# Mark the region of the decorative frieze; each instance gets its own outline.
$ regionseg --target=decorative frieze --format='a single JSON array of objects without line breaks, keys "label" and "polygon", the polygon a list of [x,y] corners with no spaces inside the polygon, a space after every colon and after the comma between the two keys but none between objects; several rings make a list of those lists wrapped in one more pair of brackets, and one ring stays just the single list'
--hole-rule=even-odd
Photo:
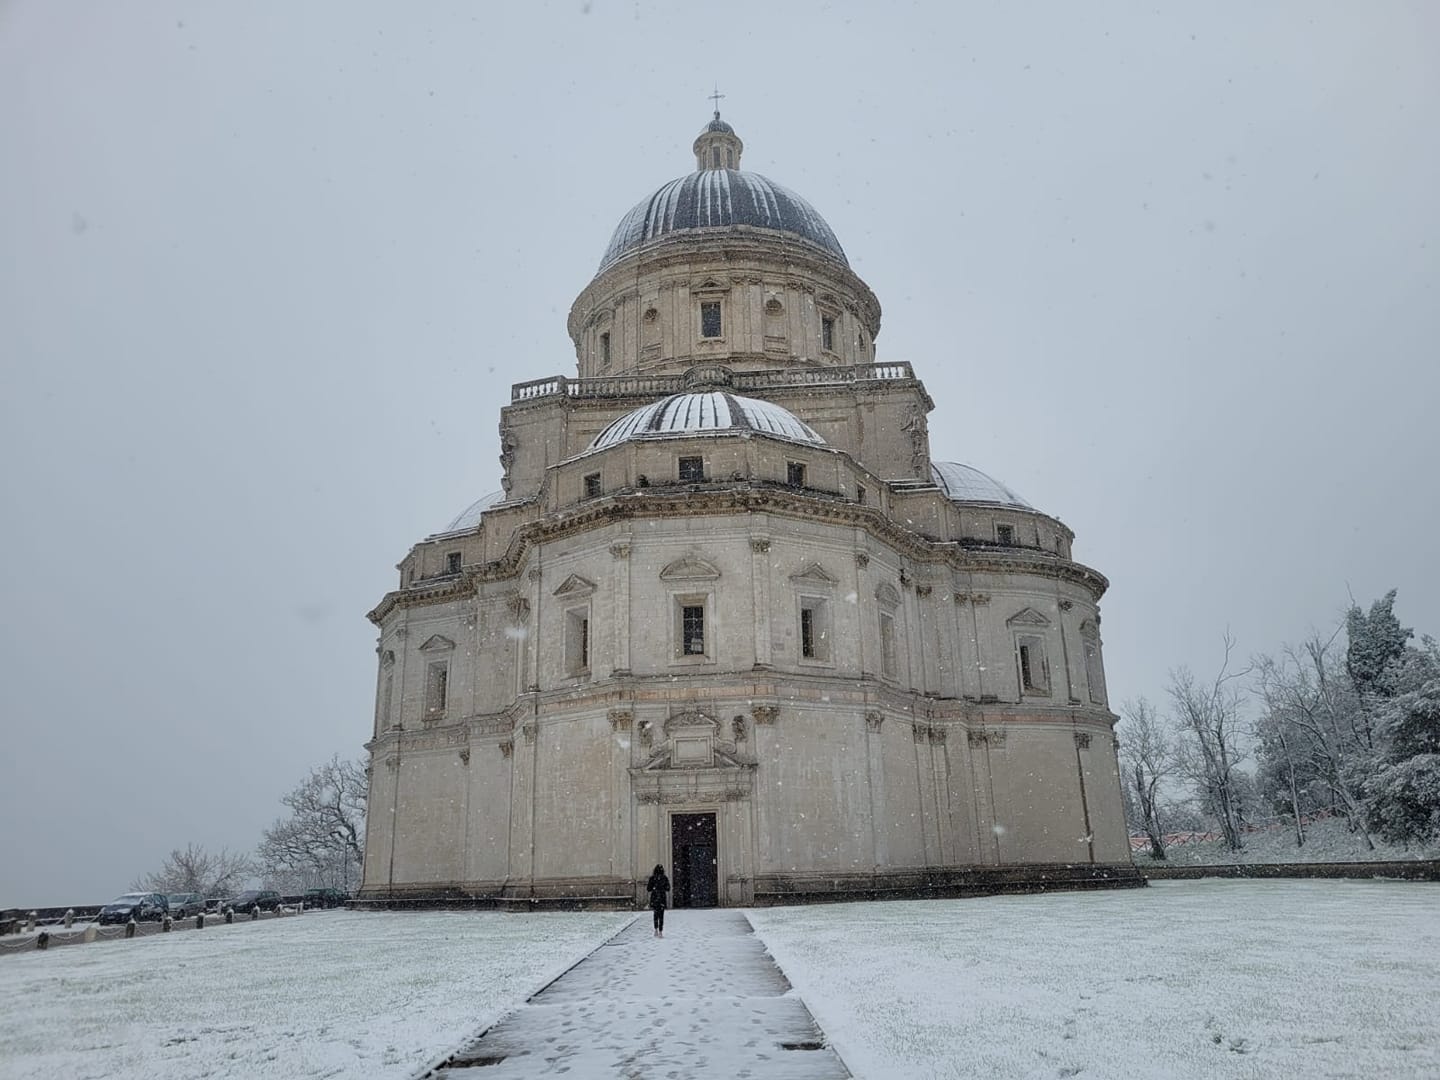
[{"label": "decorative frieze", "polygon": [[729,787],[719,790],[638,790],[635,795],[637,803],[644,805],[679,805],[742,801],[751,797],[751,791],[743,787]]}]

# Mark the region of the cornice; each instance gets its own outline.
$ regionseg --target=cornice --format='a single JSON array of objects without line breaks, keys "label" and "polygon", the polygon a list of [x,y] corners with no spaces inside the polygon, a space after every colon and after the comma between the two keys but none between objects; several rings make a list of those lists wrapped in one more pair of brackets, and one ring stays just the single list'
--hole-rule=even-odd
[{"label": "cornice", "polygon": [[791,491],[782,487],[760,488],[749,483],[698,491],[695,484],[674,490],[625,489],[517,526],[503,558],[466,569],[459,578],[392,591],[366,616],[379,626],[395,609],[426,606],[475,595],[477,584],[515,579],[531,547],[557,541],[620,522],[755,513],[864,530],[914,562],[946,567],[957,572],[1027,573],[1085,587],[1097,602],[1108,588],[1108,580],[1096,570],[1072,560],[1034,550],[1007,551],[966,549],[959,541],[931,540],[901,527],[872,506],[862,506],[835,496]]}]

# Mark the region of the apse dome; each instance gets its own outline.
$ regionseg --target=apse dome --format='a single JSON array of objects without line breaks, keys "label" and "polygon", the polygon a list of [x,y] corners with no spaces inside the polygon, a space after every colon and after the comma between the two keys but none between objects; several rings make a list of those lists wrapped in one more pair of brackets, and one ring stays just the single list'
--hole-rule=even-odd
[{"label": "apse dome", "polygon": [[587,452],[603,449],[636,439],[669,438],[691,435],[738,434],[755,433],[822,447],[826,443],[816,432],[789,411],[772,403],[722,392],[713,391],[675,394],[624,415],[603,429],[592,442]]},{"label": "apse dome", "polygon": [[972,466],[949,462],[933,462],[931,468],[933,481],[952,501],[994,504],[1034,510],[1033,506],[1006,485]]}]

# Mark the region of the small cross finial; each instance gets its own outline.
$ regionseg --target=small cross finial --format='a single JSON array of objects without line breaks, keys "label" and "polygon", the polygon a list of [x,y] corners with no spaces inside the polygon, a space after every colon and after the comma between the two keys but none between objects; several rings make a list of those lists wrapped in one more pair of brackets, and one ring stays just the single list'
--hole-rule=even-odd
[{"label": "small cross finial", "polygon": [[708,97],[715,103],[714,115],[717,120],[720,114],[719,109],[719,101],[726,96],[718,91],[718,84],[716,84],[714,93]]}]

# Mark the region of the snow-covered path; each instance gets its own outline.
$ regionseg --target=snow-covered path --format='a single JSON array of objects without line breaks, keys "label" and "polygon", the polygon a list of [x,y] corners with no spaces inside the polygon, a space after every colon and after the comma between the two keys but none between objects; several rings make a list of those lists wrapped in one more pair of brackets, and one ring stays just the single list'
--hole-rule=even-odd
[{"label": "snow-covered path", "polygon": [[755,936],[743,913],[731,910],[670,912],[664,939],[653,938],[648,917],[641,918],[454,1057],[452,1066],[436,1074],[449,1080],[503,1080],[566,1075],[587,1080],[711,1077],[745,1080],[843,1080],[849,1073],[824,1040],[807,1008]]}]

